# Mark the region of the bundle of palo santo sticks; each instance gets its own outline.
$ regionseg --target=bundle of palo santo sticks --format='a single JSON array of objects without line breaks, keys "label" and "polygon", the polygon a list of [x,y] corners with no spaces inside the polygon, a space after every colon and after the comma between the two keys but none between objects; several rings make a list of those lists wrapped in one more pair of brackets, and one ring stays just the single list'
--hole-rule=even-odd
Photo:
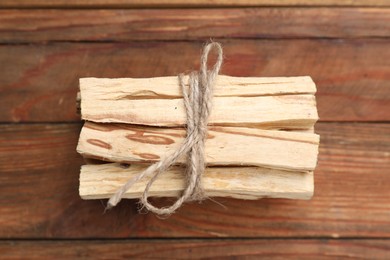
[{"label": "bundle of palo santo sticks", "polygon": [[[314,132],[314,125],[318,119],[315,98],[316,86],[310,77],[279,77],[275,78],[233,77],[219,75],[216,79],[214,90],[213,108],[209,120],[208,137],[205,144],[205,152],[207,168],[202,180],[202,185],[207,196],[220,196],[247,199],[255,199],[265,197],[299,199],[311,199],[314,189],[313,174],[317,161],[319,138]],[[185,126],[186,118],[182,96],[177,77],[105,79],[101,78],[80,78],[81,119],[86,120],[81,132],[77,150],[83,157],[98,159],[107,163],[83,165],[81,169],[80,180],[80,196],[84,199],[110,198],[125,182],[152,163],[157,161],[179,145],[186,135]],[[186,158],[180,158],[177,164],[160,176],[150,189],[149,195],[158,197],[179,196],[185,184],[183,169],[180,165]],[[149,179],[145,178],[133,185],[125,194],[124,198],[140,198]]]}]

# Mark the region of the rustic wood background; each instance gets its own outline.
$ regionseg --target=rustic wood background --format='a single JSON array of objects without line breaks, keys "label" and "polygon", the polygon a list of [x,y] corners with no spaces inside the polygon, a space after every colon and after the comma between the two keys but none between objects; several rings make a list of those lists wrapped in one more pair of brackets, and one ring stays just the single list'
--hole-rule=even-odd
[{"label": "rustic wood background", "polygon": [[[156,257],[160,258],[223,257],[249,257],[314,259],[327,257],[381,259],[390,258],[390,0],[350,0],[145,0],[0,0],[0,253],[0,258],[85,258]],[[82,159],[75,150],[81,122],[74,106],[79,77],[146,77],[172,75],[198,67],[199,54],[204,42],[210,38],[223,42],[226,57],[222,73],[235,76],[288,76],[311,75],[318,86],[317,102],[321,119],[316,128],[321,137],[319,164],[315,174],[315,197],[310,201],[271,199],[248,201],[222,198],[216,200],[225,207],[210,201],[186,205],[168,219],[160,219],[151,214],[138,214],[136,200],[127,200],[107,214],[103,214],[104,201],[82,201],[78,195],[78,176]],[[168,203],[169,199],[159,199],[156,203]]]}]

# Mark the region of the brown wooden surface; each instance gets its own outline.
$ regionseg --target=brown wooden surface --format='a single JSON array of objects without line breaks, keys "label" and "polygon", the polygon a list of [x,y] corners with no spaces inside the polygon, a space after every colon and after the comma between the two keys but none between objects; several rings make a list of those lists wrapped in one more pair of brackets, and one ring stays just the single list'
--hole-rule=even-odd
[{"label": "brown wooden surface", "polygon": [[[199,67],[199,52],[204,42],[147,42],[113,43],[62,43],[30,45],[0,45],[0,64],[7,64],[2,70],[0,81],[1,100],[3,109],[0,118],[1,122],[32,122],[79,121],[75,106],[75,97],[78,90],[78,78],[91,76],[104,77],[146,77],[175,75]],[[300,39],[298,40],[223,40],[226,59],[222,69],[223,74],[235,76],[289,76],[310,75],[318,87],[317,102],[320,120],[325,121],[385,121],[390,119],[390,86],[390,64],[389,39],[356,39],[350,40]]]},{"label": "brown wooden surface", "polygon": [[0,10],[0,41],[4,43],[25,42],[60,41],[112,41],[119,42],[137,40],[188,40],[216,38],[278,38],[305,38],[309,37],[322,38],[337,38],[390,37],[390,9],[386,8],[259,8],[246,9],[231,8],[227,9],[183,9],[179,12],[174,9],[108,10],[92,10],[88,9],[78,10]]},{"label": "brown wooden surface", "polygon": [[81,241],[40,241],[36,242],[20,241],[0,242],[0,251],[5,259],[19,259],[25,257],[25,252],[31,252],[29,259],[73,259],[77,258],[88,259],[109,259],[128,258],[147,259],[151,258],[166,259],[176,259],[213,258],[234,259],[238,258],[261,259],[329,259],[333,258],[342,259],[388,259],[390,252],[390,244],[388,240],[378,239],[366,241],[349,239],[344,240],[315,239],[311,240],[287,239],[257,239],[253,240],[235,239],[185,240],[163,240],[152,239],[148,240],[119,240],[109,241],[103,240]]},{"label": "brown wooden surface", "polygon": [[[0,205],[0,237],[15,238],[83,238],[98,237],[102,238],[127,237],[254,237],[390,237],[390,191],[389,187],[390,179],[390,124],[340,123],[318,123],[317,131],[321,136],[321,141],[318,167],[315,172],[315,197],[309,201],[270,199],[244,202],[240,200],[222,198],[216,199],[223,207],[212,201],[206,201],[201,204],[195,203],[184,206],[178,213],[165,220],[161,220],[152,214],[136,214],[137,206],[134,200],[126,200],[118,207],[103,215],[105,201],[82,201],[78,195],[79,167],[83,162],[75,150],[80,129],[80,124],[37,124],[1,125],[0,155],[1,189]],[[159,199],[158,203],[169,203],[169,199]]]},{"label": "brown wooden surface", "polygon": [[[108,258],[238,258],[311,259],[342,258],[387,259],[390,254],[390,50],[390,0],[324,0],[241,0],[191,1],[173,0],[80,0],[1,0],[0,8],[0,258],[14,259],[27,258],[83,258],[87,259]],[[222,73],[234,76],[312,76],[318,88],[317,98],[320,122],[315,129],[321,136],[318,168],[315,172],[315,194],[311,201],[272,199],[249,201],[221,198],[186,205],[168,219],[160,219],[151,214],[138,214],[136,200],[126,200],[110,212],[103,214],[105,201],[83,201],[78,196],[79,167],[85,162],[75,151],[81,123],[74,106],[79,77],[145,77],[175,75],[198,67],[200,50],[205,40],[210,38],[223,41],[225,57]],[[156,204],[170,203],[170,199],[155,199]]]},{"label": "brown wooden surface", "polygon": [[211,1],[207,0],[17,0],[2,0],[0,3],[0,8],[35,8],[39,7],[52,8],[131,8],[142,8],[147,7],[162,8],[173,7],[177,8],[196,7],[237,6],[242,7],[265,6],[390,6],[389,0],[215,0]]}]

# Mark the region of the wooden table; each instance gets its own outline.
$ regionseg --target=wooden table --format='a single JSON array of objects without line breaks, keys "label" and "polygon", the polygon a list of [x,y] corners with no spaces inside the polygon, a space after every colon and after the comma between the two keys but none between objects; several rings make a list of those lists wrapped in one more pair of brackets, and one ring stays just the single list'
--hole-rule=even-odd
[{"label": "wooden table", "polygon": [[[218,0],[214,1],[136,0],[88,1],[1,0],[0,5],[0,209],[0,258],[116,258],[127,257],[148,258],[248,257],[313,259],[332,257],[345,258],[390,259],[390,0],[327,1],[295,0]],[[321,137],[319,164],[315,174],[315,197],[309,201],[274,199],[247,201],[224,198],[186,205],[170,218],[160,219],[152,214],[137,214],[137,202],[129,199],[104,215],[104,201],[82,201],[78,195],[78,174],[82,159],[75,150],[81,123],[74,106],[79,77],[146,77],[172,75],[198,68],[200,51],[205,41],[210,38],[222,42],[226,59],[221,73],[236,76],[286,76],[311,75],[318,86],[317,102],[321,119],[316,128]],[[154,200],[159,204],[168,203],[169,199]]]}]

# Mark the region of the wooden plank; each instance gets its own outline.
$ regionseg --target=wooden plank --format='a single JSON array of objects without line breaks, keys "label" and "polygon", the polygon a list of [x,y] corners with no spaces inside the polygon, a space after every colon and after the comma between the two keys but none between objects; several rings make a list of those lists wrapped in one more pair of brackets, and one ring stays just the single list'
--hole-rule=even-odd
[{"label": "wooden plank", "polygon": [[[60,44],[38,45],[14,45],[0,46],[0,64],[8,64],[1,71],[0,84],[1,96],[0,109],[0,122],[35,122],[76,121],[80,120],[75,108],[75,99],[78,88],[78,78],[95,76],[107,78],[134,77],[155,77],[167,75],[175,75],[198,67],[199,53],[203,43],[189,42],[135,42],[123,44]],[[318,91],[316,95],[320,119],[327,121],[388,121],[390,117],[388,106],[390,97],[390,52],[388,52],[389,41],[376,39],[353,40],[268,40],[256,41],[226,40],[222,41],[226,58],[221,74],[235,76],[260,76],[264,77],[310,75],[316,84]]]},{"label": "wooden plank", "polygon": [[386,8],[293,8],[261,8],[241,9],[234,8],[222,9],[177,9],[117,10],[54,10],[0,10],[0,43],[29,42],[68,41],[120,41],[143,40],[209,40],[210,34],[215,38],[260,38],[290,38],[309,37],[332,38],[381,37],[390,37],[390,9]]},{"label": "wooden plank", "polygon": [[[205,158],[208,166],[256,166],[293,171],[312,171],[316,167],[319,141],[319,136],[312,133],[301,133],[286,131],[277,131],[238,127],[209,127],[208,136],[205,145]],[[185,129],[175,128],[164,128],[126,125],[122,124],[99,124],[87,122],[81,131],[77,151],[85,157],[96,158],[111,162],[142,163],[156,162],[179,147],[183,141],[186,134]],[[184,163],[186,158],[178,158],[178,163]]]},{"label": "wooden plank", "polygon": [[84,259],[94,259],[145,258],[173,259],[178,257],[182,259],[203,258],[244,258],[289,259],[326,259],[334,257],[341,259],[353,258],[360,259],[387,259],[390,252],[390,241],[385,239],[345,239],[341,240],[323,239],[204,239],[197,240],[191,239],[176,240],[163,239],[150,239],[146,240],[97,240],[47,241],[28,241],[12,240],[0,242],[0,250],[4,259],[18,259],[25,258],[27,254],[30,259],[54,258],[59,259],[73,259],[82,257]]},{"label": "wooden plank", "polygon": [[151,7],[155,8],[164,7],[204,7],[235,6],[245,7],[258,6],[390,6],[389,2],[386,0],[216,0],[212,1],[202,0],[132,0],[96,0],[92,1],[88,0],[20,0],[16,2],[12,0],[3,0],[0,4],[0,8],[88,8],[125,8],[138,8]]},{"label": "wooden plank", "polygon": [[[206,171],[202,179],[202,186],[207,197],[228,197],[249,200],[264,198],[309,199],[312,197],[314,189],[313,172],[293,172],[255,167],[209,167]],[[138,173],[144,170],[148,166],[133,165],[125,167],[117,163],[110,163],[99,165],[85,165],[81,167],[79,193],[82,198],[87,200],[96,199],[105,199],[109,198],[130,179]],[[152,197],[176,197],[180,195],[185,186],[185,180],[182,167],[172,167],[157,179],[151,188],[149,194]],[[141,198],[149,179],[151,178],[145,178],[136,184],[124,194],[123,198]]]},{"label": "wooden plank", "polygon": [[[318,123],[315,130],[321,135],[319,163],[315,173],[315,183],[316,189],[313,199],[309,201],[274,199],[265,199],[257,201],[246,201],[224,198],[216,199],[223,207],[213,201],[205,201],[201,204],[191,203],[184,206],[175,214],[163,221],[152,214],[137,214],[137,201],[124,201],[106,214],[102,214],[105,206],[105,201],[83,201],[78,194],[79,171],[82,160],[75,150],[81,125],[77,124],[0,124],[0,204],[0,238],[50,238],[177,237],[213,237],[217,236],[236,237],[381,237],[390,238],[390,190],[388,186],[390,179],[390,125],[370,123]],[[153,203],[159,205],[170,204],[170,199],[154,199]]]}]

